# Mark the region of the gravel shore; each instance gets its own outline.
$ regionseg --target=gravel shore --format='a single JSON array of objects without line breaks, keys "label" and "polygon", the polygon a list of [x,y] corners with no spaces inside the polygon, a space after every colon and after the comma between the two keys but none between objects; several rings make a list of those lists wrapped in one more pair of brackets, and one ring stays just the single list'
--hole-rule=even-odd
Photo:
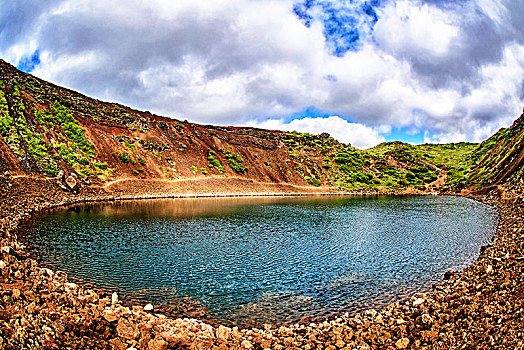
[{"label": "gravel shore", "polygon": [[[155,313],[154,307],[125,306],[116,295],[89,289],[71,282],[65,274],[41,267],[19,239],[17,229],[21,220],[38,211],[52,207],[86,201],[104,200],[129,195],[122,187],[119,191],[85,187],[76,195],[62,191],[52,180],[12,177],[0,175],[0,255],[0,348],[11,349],[169,349],[379,349],[524,349],[524,202],[520,196],[501,196],[500,191],[474,198],[497,207],[500,214],[499,225],[492,244],[484,249],[475,263],[464,270],[447,275],[447,279],[427,293],[419,293],[379,310],[368,310],[355,316],[343,316],[316,324],[279,326],[267,325],[260,329],[243,329],[211,326],[195,319],[173,319]],[[143,196],[161,196],[145,188]],[[217,188],[216,192],[224,193],[227,188]],[[238,193],[248,193],[248,185]],[[291,192],[283,187],[276,192]]]}]

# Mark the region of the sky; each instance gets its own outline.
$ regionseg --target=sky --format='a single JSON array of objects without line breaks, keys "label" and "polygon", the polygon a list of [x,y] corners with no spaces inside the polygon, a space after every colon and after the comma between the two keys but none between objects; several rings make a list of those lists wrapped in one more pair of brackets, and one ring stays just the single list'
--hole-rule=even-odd
[{"label": "sky", "polygon": [[174,118],[207,124],[247,126],[314,133],[327,132],[340,141],[362,149],[386,141],[398,140],[413,143],[481,142],[502,127],[508,127],[522,112],[524,101],[524,0],[382,0],[176,0],[16,0],[0,0],[0,57],[26,72],[93,97]]}]

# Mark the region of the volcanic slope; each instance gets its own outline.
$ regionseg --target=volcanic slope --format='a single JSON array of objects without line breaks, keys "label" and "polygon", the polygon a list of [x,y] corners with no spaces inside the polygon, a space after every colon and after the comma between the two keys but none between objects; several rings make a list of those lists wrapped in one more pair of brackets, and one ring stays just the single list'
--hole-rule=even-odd
[{"label": "volcanic slope", "polygon": [[[96,184],[107,185],[123,179],[148,180],[180,180],[214,178],[244,179],[244,181],[337,189],[382,191],[401,190],[423,191],[454,190],[496,182],[520,168],[522,159],[521,147],[523,132],[515,126],[502,130],[481,145],[468,143],[414,146],[399,142],[384,143],[368,150],[361,151],[337,141],[325,133],[318,135],[296,132],[286,132],[243,127],[227,127],[197,124],[159,116],[117,104],[100,101],[52,84],[20,71],[0,59],[0,170],[20,175],[52,177],[75,174],[83,185]],[[490,171],[495,168],[499,170],[495,175]]]}]

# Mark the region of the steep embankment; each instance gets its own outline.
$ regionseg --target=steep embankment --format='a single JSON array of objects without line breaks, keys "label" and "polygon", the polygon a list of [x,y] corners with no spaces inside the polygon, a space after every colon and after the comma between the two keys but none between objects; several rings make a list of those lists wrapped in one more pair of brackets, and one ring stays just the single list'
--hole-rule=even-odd
[{"label": "steep embankment", "polygon": [[523,169],[524,161],[524,114],[522,114],[513,124],[510,128],[500,130],[494,135],[484,142],[472,153],[470,158],[475,165],[465,179],[466,185],[472,186],[477,190],[485,190],[495,186],[506,184],[512,186],[522,181],[524,173]]}]

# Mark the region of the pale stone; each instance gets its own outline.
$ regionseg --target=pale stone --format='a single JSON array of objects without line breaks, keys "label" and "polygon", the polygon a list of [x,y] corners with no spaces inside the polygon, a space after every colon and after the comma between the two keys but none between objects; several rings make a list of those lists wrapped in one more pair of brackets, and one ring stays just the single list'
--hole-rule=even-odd
[{"label": "pale stone", "polygon": [[117,303],[118,303],[118,296],[117,292],[113,292],[115,293],[112,293],[111,304],[113,304],[113,305]]},{"label": "pale stone", "polygon": [[12,297],[13,299],[17,299],[20,298],[21,292],[19,289],[13,289],[12,293]]},{"label": "pale stone", "polygon": [[64,286],[70,289],[75,289],[79,286],[77,284],[73,283],[64,283]]},{"label": "pale stone", "polygon": [[229,338],[231,331],[231,329],[222,325],[220,325],[216,331],[216,338],[224,342],[226,342]]},{"label": "pale stone", "polygon": [[406,349],[408,347],[410,342],[408,338],[402,338],[398,340],[397,341],[395,344],[396,348],[399,349]]},{"label": "pale stone", "polygon": [[114,310],[106,309],[102,312],[102,317],[108,321],[109,322],[113,322],[119,319],[119,317],[117,313]]},{"label": "pale stone", "polygon": [[243,340],[241,343],[240,348],[241,349],[247,350],[252,349],[253,349],[253,346],[251,342],[247,340]]},{"label": "pale stone", "polygon": [[77,181],[75,177],[71,176],[68,176],[65,181],[68,186],[70,189],[74,189],[77,185]]},{"label": "pale stone", "polygon": [[262,341],[261,339],[260,345],[263,349],[267,349],[271,348],[271,339],[263,339]]},{"label": "pale stone", "polygon": [[176,333],[172,330],[168,330],[161,333],[160,334],[161,337],[170,343],[173,343],[177,345],[186,345],[189,341],[190,340],[188,335],[184,332],[180,332]]},{"label": "pale stone", "polygon": [[148,304],[144,306],[144,310],[147,311],[153,311],[154,308],[152,304],[150,303],[148,303]]},{"label": "pale stone", "polygon": [[425,299],[421,298],[416,299],[413,303],[413,306],[417,306],[423,304],[425,301]]},{"label": "pale stone", "polygon": [[343,348],[345,346],[345,342],[341,339],[339,339],[335,344],[335,346],[339,348]]}]

